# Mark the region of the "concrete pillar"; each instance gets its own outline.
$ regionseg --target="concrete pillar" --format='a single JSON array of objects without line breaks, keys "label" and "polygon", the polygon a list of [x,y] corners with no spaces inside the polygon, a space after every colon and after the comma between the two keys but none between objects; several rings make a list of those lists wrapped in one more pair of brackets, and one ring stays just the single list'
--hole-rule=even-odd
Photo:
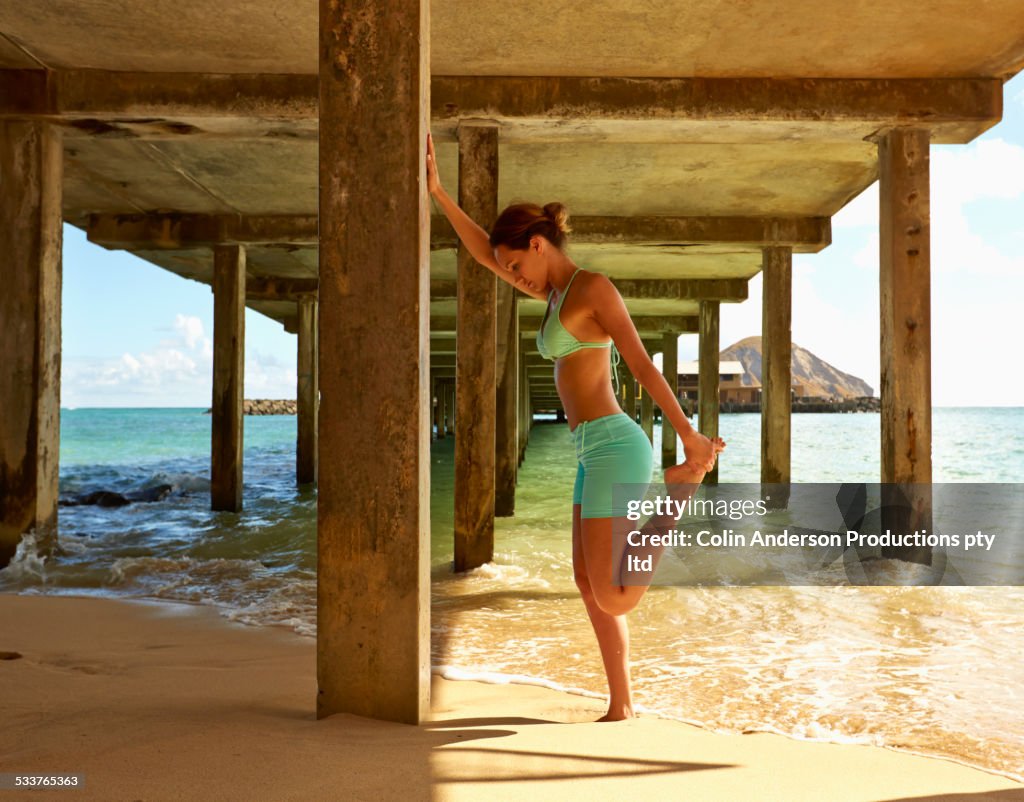
[{"label": "concrete pillar", "polygon": [[429,713],[430,665],[429,555],[430,551],[429,282],[429,197],[425,189],[426,136],[429,126],[429,7],[426,0],[394,0],[387,2],[319,0],[319,251],[321,427],[317,554],[317,718],[340,712],[416,724]]},{"label": "concrete pillar", "polygon": [[532,425],[532,402],[527,365],[527,347],[521,343],[519,353],[520,420],[519,437],[519,449],[518,462],[520,466],[524,460]]},{"label": "concrete pillar", "polygon": [[[930,262],[930,138],[928,130],[895,128],[879,138],[880,244],[880,328],[881,480],[884,484],[882,526],[897,531],[932,530],[931,478],[932,474]],[[930,548],[893,548],[882,548],[882,556],[931,564]]]},{"label": "concrete pillar", "polygon": [[517,418],[519,369],[518,362],[520,341],[516,290],[505,281],[498,281],[496,289],[496,376],[497,382],[495,394],[496,418],[495,427],[495,496],[494,515],[499,516],[510,516],[514,514],[517,466],[518,424]]},{"label": "concrete pillar", "polygon": [[790,463],[792,370],[791,365],[791,296],[792,250],[788,247],[767,247],[763,249],[762,362],[761,425],[761,482],[787,484],[791,481]]},{"label": "concrete pillar", "polygon": [[[663,366],[663,375],[674,395],[678,398],[678,334],[674,332],[666,332],[663,336],[662,346]],[[662,409],[662,466],[667,467],[677,463],[677,435],[668,415]]]},{"label": "concrete pillar", "polygon": [[315,484],[317,480],[317,442],[319,395],[318,358],[318,300],[312,296],[298,300],[297,411],[297,484]]},{"label": "concrete pillar", "polygon": [[442,381],[436,377],[431,380],[431,392],[432,438],[440,439],[442,436],[442,423],[443,407],[441,397],[442,389]]},{"label": "concrete pillar", "polygon": [[[455,449],[454,528],[454,570],[463,572],[493,560],[495,500],[495,437],[496,275],[478,264],[460,240],[458,248],[457,287],[456,403],[459,428]],[[496,126],[492,124],[460,124],[458,131],[459,151],[458,201],[462,209],[485,229],[489,229],[497,215],[498,139]]]},{"label": "concrete pillar", "polygon": [[0,300],[2,367],[0,374],[0,569],[10,562],[24,533],[34,530],[40,553],[51,556],[57,537],[60,415],[62,246],[62,137],[59,129],[42,122],[0,121]]},{"label": "concrete pillar", "polygon": [[436,396],[438,407],[438,418],[439,422],[437,435],[438,439],[444,439],[447,435],[448,416],[447,399],[447,379],[438,383]]},{"label": "concrete pillar", "polygon": [[244,343],[246,256],[242,245],[217,245],[214,249],[214,315],[211,456],[211,510],[236,511],[242,510],[243,482],[243,446]]},{"label": "concrete pillar", "polygon": [[444,433],[455,435],[455,380],[452,380],[444,382]]},{"label": "concrete pillar", "polygon": [[930,227],[929,132],[925,129],[894,129],[879,141],[880,220],[881,450],[881,482],[932,482],[930,294]]},{"label": "concrete pillar", "polygon": [[637,405],[637,383],[631,372],[627,368],[623,368],[622,375],[622,380],[624,384],[624,411],[634,420],[636,419]]},{"label": "concrete pillar", "polygon": [[[719,432],[720,372],[719,301],[705,301],[699,302],[698,333],[698,432],[710,438],[718,437]],[[718,463],[716,462],[714,469],[706,474],[703,483],[708,484],[718,484]]]},{"label": "concrete pillar", "polygon": [[640,425],[649,439],[653,444],[654,405],[650,393],[641,388],[640,405]]}]

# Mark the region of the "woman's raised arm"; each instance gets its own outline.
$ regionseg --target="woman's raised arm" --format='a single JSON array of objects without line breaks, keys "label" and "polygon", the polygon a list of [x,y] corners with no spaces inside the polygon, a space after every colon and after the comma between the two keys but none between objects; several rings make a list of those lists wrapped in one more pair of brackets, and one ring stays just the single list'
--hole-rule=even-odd
[{"label": "woman's raised arm", "polygon": [[547,301],[547,296],[542,293],[531,291],[516,284],[514,275],[505,269],[495,260],[487,232],[471,219],[448,194],[441,185],[437,171],[432,138],[428,132],[427,147],[427,181],[428,189],[441,207],[461,240],[475,260],[520,291],[537,299]]}]

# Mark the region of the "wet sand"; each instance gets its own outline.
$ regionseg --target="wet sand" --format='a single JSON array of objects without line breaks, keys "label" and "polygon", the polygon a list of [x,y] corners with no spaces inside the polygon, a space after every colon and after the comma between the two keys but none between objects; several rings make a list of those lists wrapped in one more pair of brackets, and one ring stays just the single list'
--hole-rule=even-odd
[{"label": "wet sand", "polygon": [[416,728],[340,714],[317,721],[315,717],[315,642],[283,628],[253,627],[228,622],[211,607],[79,597],[0,595],[0,652],[18,652],[21,658],[0,660],[0,772],[85,774],[84,789],[32,792],[31,799],[120,800],[492,800],[648,799],[869,801],[921,799],[1024,800],[1024,784],[950,762],[869,746],[808,743],[770,734],[719,735],[682,723],[649,717],[608,724],[586,723],[604,712],[600,701],[536,687],[433,680],[433,719]]}]

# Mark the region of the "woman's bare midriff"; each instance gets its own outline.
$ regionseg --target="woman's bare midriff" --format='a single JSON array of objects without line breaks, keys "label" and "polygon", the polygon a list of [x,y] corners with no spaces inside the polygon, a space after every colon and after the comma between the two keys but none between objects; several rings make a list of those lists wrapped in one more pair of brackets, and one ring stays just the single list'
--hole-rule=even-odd
[{"label": "woman's bare midriff", "polygon": [[569,429],[573,431],[579,422],[621,412],[611,384],[609,347],[582,348],[555,361],[554,372],[556,387],[565,412]]}]

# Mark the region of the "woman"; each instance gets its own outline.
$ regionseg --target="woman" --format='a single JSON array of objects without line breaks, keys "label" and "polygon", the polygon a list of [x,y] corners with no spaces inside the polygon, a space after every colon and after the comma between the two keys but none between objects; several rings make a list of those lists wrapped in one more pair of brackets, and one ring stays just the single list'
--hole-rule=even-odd
[{"label": "woman", "polygon": [[[542,355],[554,360],[555,381],[579,458],[573,501],[573,572],[598,640],[610,691],[609,710],[600,722],[633,717],[628,661],[628,632],[625,614],[634,609],[649,584],[622,584],[628,555],[652,557],[655,565],[663,549],[627,547],[620,522],[613,539],[613,521],[625,514],[620,497],[613,498],[612,485],[628,483],[646,491],[652,477],[653,455],[650,441],[632,417],[622,412],[612,388],[609,358],[620,352],[631,372],[668,417],[682,440],[687,460],[663,472],[674,499],[690,497],[725,445],[719,437],[712,440],[694,431],[667,382],[653,364],[615,287],[605,275],[580,269],[562,249],[568,229],[566,209],[558,202],[546,205],[516,204],[503,210],[489,235],[468,217],[440,185],[431,136],[427,138],[427,179],[429,192],[438,201],[464,245],[478,262],[529,296],[549,302],[536,342]],[[675,520],[651,520],[642,531],[660,530]],[[552,310],[551,295],[558,297]],[[571,285],[572,297],[565,303]]]}]

